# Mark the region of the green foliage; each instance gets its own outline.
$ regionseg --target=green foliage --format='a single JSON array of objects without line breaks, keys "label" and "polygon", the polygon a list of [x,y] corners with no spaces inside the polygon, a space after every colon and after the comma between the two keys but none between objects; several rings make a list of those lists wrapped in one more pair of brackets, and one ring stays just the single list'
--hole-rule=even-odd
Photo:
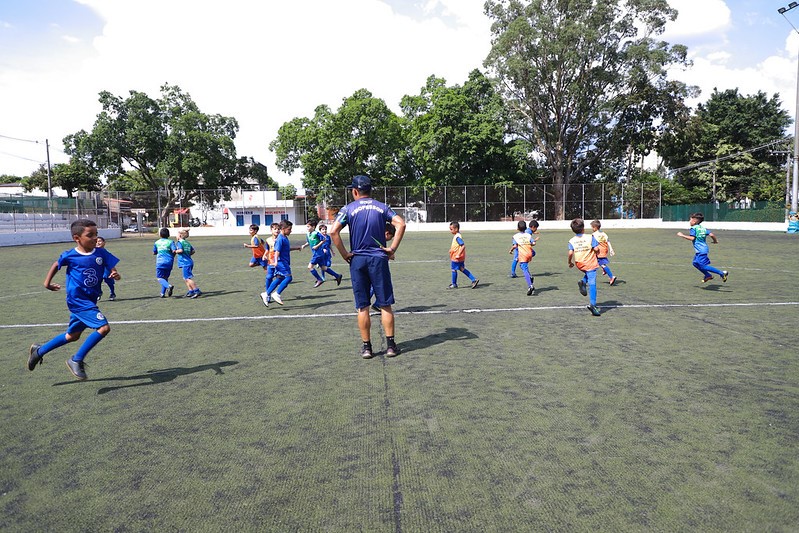
[{"label": "green foliage", "polygon": [[17,176],[16,176],[4,174],[0,175],[0,183],[3,184],[8,184],[21,182],[24,178]]},{"label": "green foliage", "polygon": [[336,113],[323,105],[317,107],[313,118],[296,118],[284,124],[278,131],[278,136],[270,145],[270,150],[275,151],[277,166],[280,170],[290,174],[301,168],[303,172],[303,187],[324,191],[345,187],[354,174],[364,173],[371,176],[375,185],[389,185],[403,182],[407,162],[404,137],[399,117],[390,110],[383,100],[374,97],[368,90],[360,89],[344,100]]},{"label": "green foliage", "polygon": [[662,33],[666,21],[675,19],[676,13],[665,0],[610,0],[603,2],[584,0],[532,0],[528,2],[513,0],[489,0],[485,5],[487,15],[492,18],[493,45],[485,64],[498,79],[511,115],[514,133],[528,140],[541,157],[555,185],[593,179],[597,175],[621,167],[632,158],[626,154],[643,155],[653,147],[656,130],[654,124],[680,115],[682,98],[690,91],[683,84],[666,80],[668,66],[686,64],[686,49],[682,46],[671,46],[652,37]]},{"label": "green foliage", "polygon": [[[76,191],[100,191],[102,186],[98,174],[91,168],[87,166],[80,160],[73,157],[68,164],[60,163],[55,165],[51,168],[50,183],[54,188],[59,187],[66,191],[69,198],[73,198]],[[48,191],[48,179],[46,165],[41,166],[28,177],[21,180],[25,190],[29,192],[35,188]]]},{"label": "green foliage", "polygon": [[696,113],[666,132],[657,149],[669,167],[683,169],[675,174],[675,180],[686,188],[703,190],[705,194],[703,201],[711,201],[715,182],[716,198],[722,202],[746,196],[753,200],[779,201],[784,195],[784,156],[772,153],[776,147],[767,145],[784,137],[791,120],[787,112],[783,110],[777,94],[769,98],[762,92],[747,96],[739,95],[737,88],[720,92],[715,90],[707,102],[699,105]]}]

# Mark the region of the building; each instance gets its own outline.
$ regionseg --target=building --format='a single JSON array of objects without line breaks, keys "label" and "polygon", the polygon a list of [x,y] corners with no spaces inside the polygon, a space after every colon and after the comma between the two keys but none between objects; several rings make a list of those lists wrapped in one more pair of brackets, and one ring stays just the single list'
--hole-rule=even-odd
[{"label": "building", "polygon": [[[224,226],[247,227],[251,224],[267,227],[273,223],[282,220],[289,220],[297,223],[297,216],[294,200],[280,200],[278,191],[243,191],[233,193],[230,200],[222,202],[220,207],[221,213],[220,220],[213,223]],[[212,215],[211,219],[218,218]]]}]

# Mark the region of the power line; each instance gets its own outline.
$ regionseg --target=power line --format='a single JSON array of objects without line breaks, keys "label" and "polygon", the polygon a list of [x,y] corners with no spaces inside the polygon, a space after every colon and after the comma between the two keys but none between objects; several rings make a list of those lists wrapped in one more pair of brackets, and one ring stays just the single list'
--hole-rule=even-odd
[{"label": "power line", "polygon": [[32,159],[14,154],[6,152],[0,151],[0,154],[20,159],[37,163],[41,164],[45,163],[43,161],[39,160]]},{"label": "power line", "polygon": [[22,142],[26,142],[31,143],[40,144],[40,141],[36,140],[25,139],[8,136],[0,134],[0,138],[3,138]]},{"label": "power line", "polygon": [[670,173],[676,173],[681,171],[688,170],[705,166],[737,157],[746,153],[754,152],[776,144],[785,143],[786,139],[779,139],[760,146],[719,157],[711,160],[691,164],[686,166],[671,170]]}]

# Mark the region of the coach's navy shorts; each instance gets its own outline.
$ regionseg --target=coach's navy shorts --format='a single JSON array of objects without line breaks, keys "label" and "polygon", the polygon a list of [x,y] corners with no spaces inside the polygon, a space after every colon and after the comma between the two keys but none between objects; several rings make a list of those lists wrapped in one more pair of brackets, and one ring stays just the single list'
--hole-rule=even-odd
[{"label": "coach's navy shorts", "polygon": [[351,258],[350,265],[350,275],[356,309],[362,309],[370,306],[370,289],[374,288],[375,304],[380,307],[390,306],[395,302],[393,293],[393,289],[387,256],[356,255]]}]

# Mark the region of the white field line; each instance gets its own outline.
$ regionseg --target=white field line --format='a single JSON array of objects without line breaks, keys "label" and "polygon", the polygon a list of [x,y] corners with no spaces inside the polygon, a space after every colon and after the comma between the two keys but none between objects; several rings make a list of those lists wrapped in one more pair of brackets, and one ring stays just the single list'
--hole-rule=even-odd
[{"label": "white field line", "polygon": [[[355,317],[355,311],[346,313],[328,313],[287,315],[232,316],[222,317],[171,319],[131,320],[109,321],[113,325],[163,324],[243,321],[260,320],[298,320],[346,317]],[[717,308],[799,306],[799,301],[786,302],[730,303],[662,304],[597,305],[601,309],[656,309],[679,308]],[[423,311],[396,311],[394,315],[439,315],[506,312],[531,311],[586,309],[584,305],[576,306],[556,306],[474,309],[433,310]],[[0,329],[19,329],[41,327],[66,327],[68,323],[43,323],[39,324],[14,324],[0,325]]]}]

